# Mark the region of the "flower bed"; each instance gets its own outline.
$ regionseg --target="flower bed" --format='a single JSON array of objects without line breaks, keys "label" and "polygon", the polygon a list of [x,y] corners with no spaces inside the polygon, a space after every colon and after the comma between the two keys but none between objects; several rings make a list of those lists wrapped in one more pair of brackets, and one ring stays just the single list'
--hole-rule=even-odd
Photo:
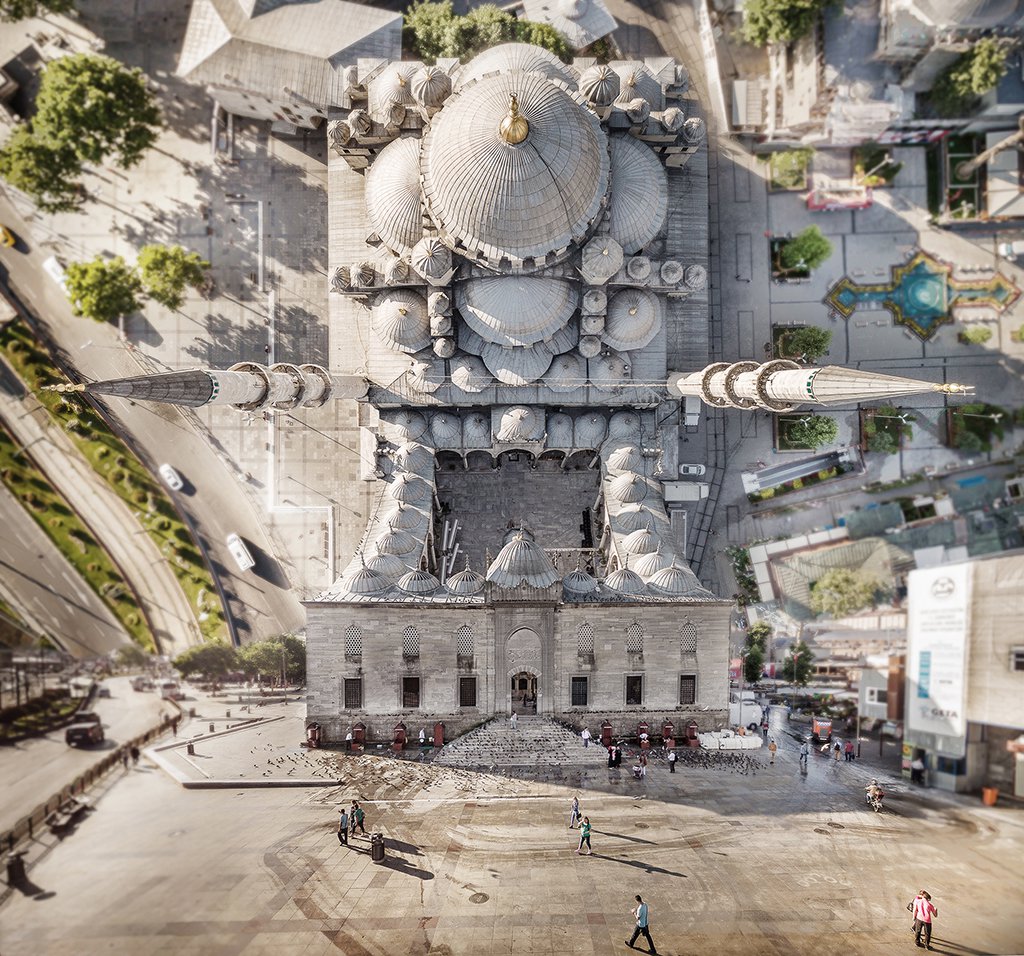
[{"label": "flower bed", "polygon": [[750,493],[746,496],[751,503],[757,503],[809,488],[828,481],[841,477],[853,470],[853,466],[835,466],[831,468],[822,470],[800,478],[796,478],[773,487]]}]

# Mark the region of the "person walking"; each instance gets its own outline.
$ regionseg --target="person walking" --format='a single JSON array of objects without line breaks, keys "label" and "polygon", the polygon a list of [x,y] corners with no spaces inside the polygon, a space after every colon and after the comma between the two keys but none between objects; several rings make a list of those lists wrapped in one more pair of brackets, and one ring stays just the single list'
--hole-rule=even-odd
[{"label": "person walking", "polygon": [[648,944],[650,953],[657,956],[657,951],[649,930],[649,908],[638,893],[635,897],[637,905],[630,911],[635,920],[635,927],[631,938],[625,941],[627,946],[632,949],[638,938],[643,934]]},{"label": "person walking", "polygon": [[354,835],[356,826],[357,826],[362,834],[366,835],[364,824],[364,820],[365,814],[358,801],[354,802],[354,819],[355,821],[352,828]]},{"label": "person walking", "polygon": [[806,772],[808,767],[809,749],[809,744],[805,739],[800,749],[799,763],[801,770]]},{"label": "person walking", "polygon": [[338,834],[339,843],[347,847],[348,843],[349,816],[343,804],[340,809],[340,816]]},{"label": "person walking", "polygon": [[[912,912],[914,922],[913,926],[916,946],[931,950],[931,935],[933,918],[938,916],[937,908],[931,903],[931,895],[922,889],[906,908]],[[925,939],[924,943],[920,940],[923,932]]]},{"label": "person walking", "polygon": [[778,748],[774,738],[771,738],[770,742],[768,746],[768,750],[770,754],[770,765],[774,765],[775,756]]},{"label": "person walking", "polygon": [[911,761],[911,784],[924,785],[924,777],[925,765],[923,760],[919,754]]},{"label": "person walking", "polygon": [[345,748],[347,752],[351,752],[352,746],[353,736],[351,730],[349,730],[346,735],[345,740]]},{"label": "person walking", "polygon": [[175,737],[177,737],[179,722],[179,716],[174,716],[171,721],[172,732]]},{"label": "person walking", "polygon": [[609,744],[608,751],[608,768],[614,768],[615,764],[615,747]]},{"label": "person walking", "polygon": [[584,816],[580,825],[580,839],[578,848],[576,853],[580,854],[585,843],[587,847],[587,855],[592,855],[591,836],[591,824],[588,816]]},{"label": "person walking", "polygon": [[833,752],[835,762],[839,762],[842,750],[841,745],[837,740],[834,745]]},{"label": "person walking", "polygon": [[140,750],[138,746],[132,745],[130,749],[130,753],[133,766],[136,766],[138,763],[140,755]]},{"label": "person walking", "polygon": [[121,756],[123,764],[124,769],[127,770],[129,769],[129,764],[130,756],[129,751],[126,747],[122,752]]},{"label": "person walking", "polygon": [[584,747],[587,748],[591,739],[591,734],[588,728],[584,727],[581,733],[581,738],[582,738]]},{"label": "person walking", "polygon": [[569,828],[575,828],[581,819],[579,799],[575,794],[571,802]]},{"label": "person walking", "polygon": [[848,740],[845,744],[844,748],[845,762],[851,762],[854,760],[854,745],[852,740]]},{"label": "person walking", "polygon": [[675,749],[669,751],[667,758],[669,765],[670,769],[670,773],[675,773],[675,768],[677,759],[677,755]]},{"label": "person walking", "polygon": [[419,745],[422,749],[425,745],[426,741],[426,736],[425,729],[421,728],[419,732]]},{"label": "person walking", "polygon": [[646,752],[641,752],[639,757],[640,773],[640,778],[644,780],[646,776],[648,760]]},{"label": "person walking", "polygon": [[513,711],[511,714],[509,719],[511,730],[516,731],[517,729],[518,718],[516,713]]}]

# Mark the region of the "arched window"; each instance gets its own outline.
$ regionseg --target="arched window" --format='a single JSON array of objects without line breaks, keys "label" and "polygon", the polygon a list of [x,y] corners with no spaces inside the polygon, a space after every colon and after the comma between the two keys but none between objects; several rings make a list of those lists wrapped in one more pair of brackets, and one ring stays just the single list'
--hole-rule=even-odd
[{"label": "arched window", "polygon": [[420,635],[418,629],[414,626],[407,626],[403,632],[403,657],[408,658],[418,658],[420,655]]},{"label": "arched window", "polygon": [[634,622],[627,627],[627,652],[633,654],[643,654],[643,644],[644,632],[642,623]]},{"label": "arched window", "polygon": [[680,646],[682,654],[696,655],[698,630],[696,625],[691,622],[686,622],[680,628]]},{"label": "arched window", "polygon": [[457,653],[459,657],[471,657],[474,653],[474,637],[472,629],[467,625],[462,625],[456,633]]},{"label": "arched window", "polygon": [[591,623],[584,622],[578,626],[577,633],[578,655],[583,656],[592,656],[594,653],[594,646],[595,632],[594,627]]},{"label": "arched window", "polygon": [[345,630],[344,635],[344,651],[346,657],[362,657],[362,631],[360,627],[354,624],[350,624]]}]

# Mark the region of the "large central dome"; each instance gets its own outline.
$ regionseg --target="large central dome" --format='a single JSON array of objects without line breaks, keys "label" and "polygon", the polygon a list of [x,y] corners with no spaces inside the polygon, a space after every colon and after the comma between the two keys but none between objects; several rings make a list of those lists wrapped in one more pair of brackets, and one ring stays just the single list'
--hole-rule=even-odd
[{"label": "large central dome", "polygon": [[521,267],[524,261],[562,252],[586,235],[601,208],[608,190],[609,160],[606,138],[599,121],[578,94],[540,74],[514,71],[484,77],[464,86],[444,104],[426,135],[419,165],[426,205],[446,244],[493,267]]}]

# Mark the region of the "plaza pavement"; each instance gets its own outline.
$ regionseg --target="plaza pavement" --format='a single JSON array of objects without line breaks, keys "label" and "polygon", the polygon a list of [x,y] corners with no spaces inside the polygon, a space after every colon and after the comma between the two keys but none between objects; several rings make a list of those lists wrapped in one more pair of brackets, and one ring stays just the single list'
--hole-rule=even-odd
[{"label": "plaza pavement", "polygon": [[[197,762],[223,785],[188,791],[152,764],[108,779],[92,813],[62,842],[32,847],[28,892],[9,892],[0,907],[0,951],[6,956],[125,954],[329,954],[612,954],[625,953],[634,893],[651,903],[651,932],[662,954],[866,954],[914,951],[905,903],[923,885],[940,907],[933,947],[946,954],[1018,953],[1024,950],[1024,874],[1016,864],[1024,841],[1024,819],[1016,806],[981,807],[975,798],[959,798],[889,780],[891,812],[875,816],[862,801],[871,766],[831,762],[815,752],[807,776],[798,771],[796,746],[780,712],[773,715],[773,732],[782,743],[775,767],[758,751],[753,772],[683,763],[675,775],[655,760],[644,783],[606,767],[544,770],[535,779],[449,769],[413,760],[323,752],[300,755],[301,717],[293,704],[259,708],[275,720],[196,742]],[[255,788],[230,786],[229,777],[280,759],[284,778],[288,764],[322,762],[342,781],[336,786]],[[369,828],[385,835],[386,863],[371,863],[368,837],[355,836],[349,849],[336,841],[337,806],[361,799]],[[592,857],[576,855],[577,832],[567,830],[568,803],[575,792],[594,825]],[[204,715],[228,704],[220,700],[199,705]],[[178,732],[207,730],[205,719]]]}]

